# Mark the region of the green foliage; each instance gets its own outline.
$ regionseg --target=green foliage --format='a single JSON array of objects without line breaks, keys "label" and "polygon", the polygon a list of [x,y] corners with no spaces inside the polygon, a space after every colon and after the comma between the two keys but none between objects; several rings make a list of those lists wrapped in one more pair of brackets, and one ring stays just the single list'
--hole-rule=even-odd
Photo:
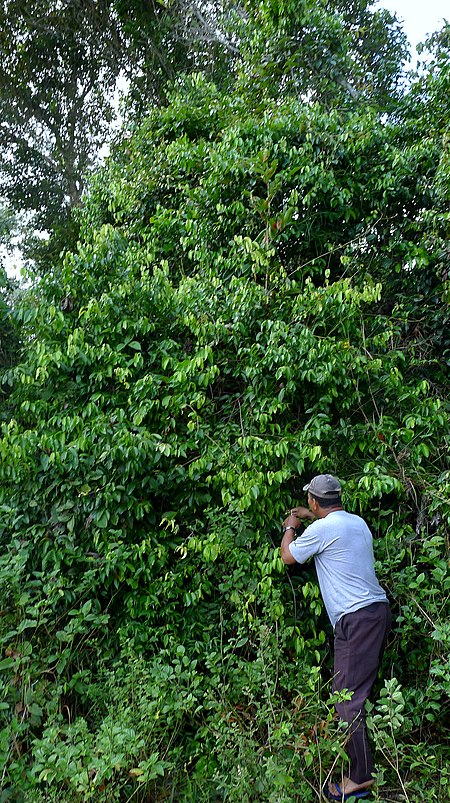
[{"label": "green foliage", "polygon": [[[427,247],[442,198],[442,141],[406,143],[397,123],[380,122],[373,110],[329,111],[291,99],[255,106],[241,93],[225,95],[198,75],[173,90],[168,107],[156,111],[118,146],[108,165],[92,183],[80,221],[80,244],[53,273],[28,290],[15,312],[25,346],[20,364],[4,372],[3,382],[11,391],[0,439],[1,751],[5,800],[26,792],[26,800],[144,800],[315,801],[331,769],[345,763],[345,734],[332,720],[330,633],[312,568],[285,569],[279,554],[279,523],[311,474],[330,470],[342,479],[347,506],[365,515],[374,532],[378,572],[392,599],[396,625],[385,661],[388,681],[370,717],[381,766],[379,782],[398,786],[409,799],[438,798],[446,784],[448,685],[448,602],[449,444],[447,375],[437,356],[446,346],[433,298],[446,298],[441,256]],[[426,744],[427,771],[417,770],[418,755]]]},{"label": "green foliage", "polygon": [[35,212],[36,223],[42,230],[65,218],[67,210],[79,204],[85,175],[105,137],[111,118],[112,93],[120,67],[120,47],[107,2],[93,3],[66,2],[60,3],[17,3],[3,2],[0,11],[3,34],[1,44],[0,97],[3,123],[1,131],[2,157],[0,163],[2,193],[16,209]]},{"label": "green foliage", "polygon": [[[126,99],[120,113],[140,122],[149,105],[160,106],[167,101],[169,84],[182,75],[196,73],[200,68],[222,88],[240,86],[258,103],[265,97],[310,97],[332,106],[371,104],[384,109],[391,108],[400,78],[401,66],[406,56],[405,39],[396,19],[386,11],[372,10],[368,2],[297,3],[184,0],[140,2],[68,0],[24,3],[5,0],[0,7],[0,22],[3,33],[0,45],[0,105],[3,123],[0,132],[0,188],[16,212],[28,212],[28,233],[22,245],[25,256],[35,263],[37,273],[44,273],[57,262],[59,253],[74,248],[77,238],[76,215],[89,174],[113,136],[113,121],[118,122],[117,96],[121,86]],[[31,229],[50,234],[50,246],[44,248]]]},{"label": "green foliage", "polygon": [[[8,277],[0,260],[0,364],[1,368],[10,367],[18,361],[20,342],[19,333],[13,319],[12,310],[14,299],[18,294],[17,282]],[[0,386],[0,398],[5,396],[5,390]],[[3,221],[0,217],[0,236],[4,237],[1,228]],[[10,224],[8,220],[6,227]]]},{"label": "green foliage", "polygon": [[245,0],[244,5],[248,13],[252,35],[243,37],[242,47],[252,71],[245,69],[242,79],[250,92],[263,87],[273,98],[280,95],[312,98],[330,107],[366,103],[390,110],[402,79],[401,68],[407,57],[406,37],[395,15],[382,8],[374,9],[373,4],[364,0],[356,3],[343,0],[320,2],[287,0],[283,2]]},{"label": "green foliage", "polygon": [[206,3],[201,0],[171,0],[167,2],[149,2],[114,0],[113,7],[122,31],[126,53],[124,61],[124,72],[129,83],[126,105],[129,112],[140,119],[150,104],[160,106],[165,103],[168,85],[179,75],[198,71],[200,64],[205,74],[222,84],[227,82],[239,56],[239,22],[242,18],[242,4],[237,0],[212,0]]}]

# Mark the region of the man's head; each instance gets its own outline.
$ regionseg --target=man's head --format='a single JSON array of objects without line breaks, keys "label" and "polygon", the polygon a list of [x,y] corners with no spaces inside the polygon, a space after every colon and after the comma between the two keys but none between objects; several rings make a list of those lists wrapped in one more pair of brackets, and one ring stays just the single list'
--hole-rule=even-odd
[{"label": "man's head", "polygon": [[308,500],[310,508],[316,513],[318,507],[324,510],[341,507],[341,486],[337,478],[329,474],[321,474],[314,477],[308,484],[303,487],[303,491],[308,491]]}]

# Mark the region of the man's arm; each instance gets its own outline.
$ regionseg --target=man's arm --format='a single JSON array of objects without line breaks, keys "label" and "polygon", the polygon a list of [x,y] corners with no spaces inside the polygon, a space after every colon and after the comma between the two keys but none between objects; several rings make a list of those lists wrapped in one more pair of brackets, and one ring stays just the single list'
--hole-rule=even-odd
[{"label": "man's arm", "polygon": [[296,530],[299,524],[299,520],[304,519],[308,519],[313,520],[315,517],[309,509],[304,507],[299,507],[291,510],[290,514],[283,523],[283,528],[286,528],[281,543],[281,556],[284,563],[288,565],[296,564],[296,561],[289,549],[289,544],[293,542],[297,537]]},{"label": "man's arm", "polygon": [[[285,564],[295,564],[296,562],[289,549],[289,544],[296,539],[296,533],[295,528],[285,530],[281,543],[281,555],[282,559]],[[291,525],[283,525],[289,527]]]}]

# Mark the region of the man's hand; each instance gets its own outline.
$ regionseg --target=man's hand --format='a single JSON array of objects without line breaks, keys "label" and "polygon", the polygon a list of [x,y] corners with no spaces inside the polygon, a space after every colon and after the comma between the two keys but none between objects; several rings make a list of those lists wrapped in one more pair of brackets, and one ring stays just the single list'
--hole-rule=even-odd
[{"label": "man's hand", "polygon": [[288,528],[283,536],[281,544],[281,553],[282,559],[285,564],[292,564],[296,563],[289,549],[289,545],[297,536],[295,531],[299,525],[301,519],[315,520],[314,514],[307,507],[297,507],[292,509],[291,510],[289,516],[283,521],[283,528]]},{"label": "man's hand", "polygon": [[311,510],[305,507],[299,507],[293,508],[290,512],[290,516],[294,516],[299,519],[305,519],[314,520],[315,517]]}]

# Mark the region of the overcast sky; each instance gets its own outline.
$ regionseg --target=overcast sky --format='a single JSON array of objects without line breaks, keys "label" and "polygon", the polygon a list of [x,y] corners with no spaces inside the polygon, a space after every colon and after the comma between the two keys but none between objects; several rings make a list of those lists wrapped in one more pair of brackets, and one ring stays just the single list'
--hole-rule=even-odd
[{"label": "overcast sky", "polygon": [[419,42],[424,41],[427,35],[443,27],[444,22],[444,18],[450,23],[450,4],[449,0],[379,0],[378,5],[396,13],[398,18],[403,22],[403,27],[410,43],[413,55],[412,66],[415,66],[415,48]]}]

